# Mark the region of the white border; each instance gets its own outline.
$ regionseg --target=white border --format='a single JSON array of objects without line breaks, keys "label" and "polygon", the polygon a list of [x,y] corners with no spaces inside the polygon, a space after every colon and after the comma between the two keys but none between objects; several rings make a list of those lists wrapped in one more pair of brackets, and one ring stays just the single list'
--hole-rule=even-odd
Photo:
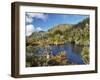
[{"label": "white border", "polygon": [[[20,59],[19,64],[20,64],[19,69],[21,70],[19,70],[20,72],[18,73],[23,74],[32,74],[47,73],[62,72],[69,72],[78,71],[82,71],[95,70],[95,53],[94,55],[95,51],[95,11],[93,10],[77,9],[61,8],[57,8],[53,7],[53,8],[48,7],[44,7],[30,6],[20,6],[20,14],[19,12],[20,16],[20,39],[19,37],[20,41],[20,43],[19,50],[20,48],[19,55],[19,61]],[[90,15],[90,64],[88,65],[78,65],[72,66],[74,65],[70,66],[72,65],[66,66],[61,66],[45,67],[40,67],[26,68],[25,65],[25,12],[37,12],[52,13],[56,13],[71,14],[79,14],[86,15]]]}]

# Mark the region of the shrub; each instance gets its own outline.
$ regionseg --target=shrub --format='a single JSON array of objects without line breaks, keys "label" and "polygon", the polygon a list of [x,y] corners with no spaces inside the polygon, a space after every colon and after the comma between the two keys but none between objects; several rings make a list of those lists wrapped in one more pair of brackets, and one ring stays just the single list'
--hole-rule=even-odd
[{"label": "shrub", "polygon": [[89,51],[88,47],[85,47],[82,49],[82,53],[81,53],[84,63],[87,64],[89,63]]}]

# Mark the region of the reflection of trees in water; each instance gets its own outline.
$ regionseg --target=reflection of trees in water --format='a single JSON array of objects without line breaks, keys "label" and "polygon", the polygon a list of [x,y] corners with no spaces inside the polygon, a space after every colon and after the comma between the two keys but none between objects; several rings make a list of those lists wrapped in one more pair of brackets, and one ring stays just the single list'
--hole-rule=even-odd
[{"label": "reflection of trees in water", "polygon": [[[89,46],[85,45],[86,46],[78,45],[80,46],[74,45],[72,45],[72,49],[76,54],[80,54],[82,58],[82,59],[85,64],[89,64]],[[82,53],[80,53],[80,52],[81,52]]]},{"label": "reflection of trees in water", "polygon": [[80,45],[78,46],[74,44],[71,44],[72,51],[75,53],[80,55],[82,53],[80,53],[82,50],[83,46]]},{"label": "reflection of trees in water", "polygon": [[[56,56],[52,55],[51,50],[51,46],[49,45],[44,45],[46,46],[42,45],[40,47],[40,45],[37,47],[33,47],[34,51],[32,52],[34,52],[32,56],[29,57],[31,58],[26,57],[27,66],[26,64],[27,67],[31,66],[29,67],[33,66],[31,67],[36,66],[49,66],[52,65],[50,66],[57,65],[63,65],[67,64],[66,53],[64,52],[60,52],[55,55]],[[36,53],[39,49],[40,48],[42,47],[43,51],[41,55],[36,55]],[[38,48],[38,49],[37,50],[37,48]]]},{"label": "reflection of trees in water", "polygon": [[[73,63],[72,61],[68,61],[67,56],[67,54],[70,54],[66,51],[63,51],[67,48],[68,50],[70,46],[70,48],[73,52],[78,53],[80,52],[80,49],[82,52],[82,47],[81,49],[82,46],[81,47],[76,45],[66,44],[64,45],[34,45],[32,48],[32,55],[29,56],[31,57],[27,56],[26,55],[26,59],[27,67],[40,66],[46,66],[61,65],[76,64],[78,63]],[[64,54],[64,58],[65,57],[67,58],[63,61],[61,61],[61,57],[62,59],[63,57],[62,58],[60,54]],[[27,53],[25,54],[29,54],[31,53]],[[82,59],[84,59],[83,56]]]}]

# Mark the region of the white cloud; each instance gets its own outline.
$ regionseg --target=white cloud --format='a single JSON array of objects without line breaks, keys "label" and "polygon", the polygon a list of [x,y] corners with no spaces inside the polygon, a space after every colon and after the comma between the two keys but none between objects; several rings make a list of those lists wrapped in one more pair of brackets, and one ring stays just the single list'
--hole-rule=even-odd
[{"label": "white cloud", "polygon": [[31,23],[34,19],[35,18],[41,19],[45,21],[47,19],[47,15],[46,15],[42,13],[27,13],[26,18],[26,22],[27,22]]},{"label": "white cloud", "polygon": [[27,13],[26,16],[26,22],[31,23],[28,25],[26,25],[26,36],[30,36],[34,31],[38,31],[37,32],[42,30],[42,28],[40,27],[36,27],[36,29],[32,23],[34,20],[34,18],[41,19],[45,21],[47,19],[47,15],[46,15],[42,13]]},{"label": "white cloud", "polygon": [[34,26],[30,24],[31,25],[27,25],[26,28],[26,36],[30,36],[33,32],[35,28],[34,27]]},{"label": "white cloud", "polygon": [[37,27],[36,30],[37,31],[41,31],[43,29],[41,27]]},{"label": "white cloud", "polygon": [[26,17],[26,22],[31,23],[32,23],[33,19],[32,18]]},{"label": "white cloud", "polygon": [[33,32],[37,32],[42,30],[42,28],[40,27],[36,27],[35,29],[34,25],[30,24],[31,25],[27,25],[26,28],[26,36],[30,36]]}]

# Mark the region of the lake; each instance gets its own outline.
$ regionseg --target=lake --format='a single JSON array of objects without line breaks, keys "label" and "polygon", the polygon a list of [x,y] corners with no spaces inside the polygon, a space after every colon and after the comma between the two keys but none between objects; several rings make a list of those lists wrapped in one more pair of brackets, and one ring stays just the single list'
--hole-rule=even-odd
[{"label": "lake", "polygon": [[[31,54],[30,53],[30,57],[31,56],[35,53],[37,54],[34,54],[39,56],[43,55],[44,51],[47,50],[49,54],[52,54],[54,56],[58,54],[59,52],[64,51],[66,53],[66,57],[69,62],[77,64],[84,64],[83,59],[82,61],[81,53],[83,46],[75,45],[76,44],[72,44],[68,43],[70,44],[65,44],[61,45],[63,44],[53,45],[34,45],[33,47],[34,51],[35,52]],[[29,56],[29,54],[27,55],[28,56]]]}]

